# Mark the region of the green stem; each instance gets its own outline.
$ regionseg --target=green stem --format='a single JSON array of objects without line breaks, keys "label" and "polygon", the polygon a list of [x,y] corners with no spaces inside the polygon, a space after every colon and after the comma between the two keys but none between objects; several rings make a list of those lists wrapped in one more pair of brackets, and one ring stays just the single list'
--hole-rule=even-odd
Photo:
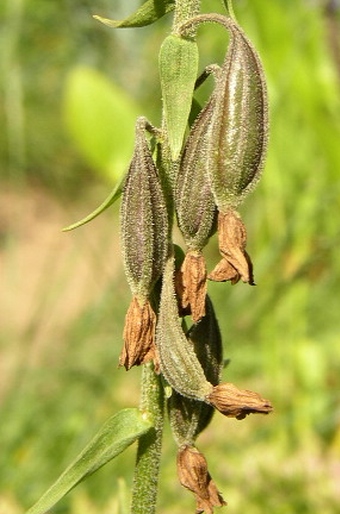
[{"label": "green stem", "polygon": [[[176,0],[176,4],[174,17],[173,24],[173,33],[176,33],[178,28],[184,22],[200,13],[200,0]],[[186,35],[190,37],[195,37],[195,31],[191,32]]]},{"label": "green stem", "polygon": [[154,514],[156,511],[156,504],[161,451],[163,425],[164,417],[164,399],[163,388],[159,376],[156,375],[151,364],[146,364],[143,369],[141,402],[140,407],[142,411],[147,411],[153,416],[155,428],[139,439],[132,494],[132,499],[131,514]]}]

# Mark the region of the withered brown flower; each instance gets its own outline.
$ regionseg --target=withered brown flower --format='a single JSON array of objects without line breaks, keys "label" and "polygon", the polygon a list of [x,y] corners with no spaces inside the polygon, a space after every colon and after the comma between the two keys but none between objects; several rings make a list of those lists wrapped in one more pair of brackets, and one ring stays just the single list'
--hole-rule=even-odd
[{"label": "withered brown flower", "polygon": [[182,307],[185,309],[190,307],[191,314],[194,322],[198,321],[205,316],[205,303],[207,291],[207,274],[205,261],[204,257],[200,251],[189,250],[186,255],[181,268],[183,290],[182,295]]},{"label": "withered brown flower", "polygon": [[148,300],[140,301],[135,295],[132,300],[126,315],[123,335],[124,343],[119,360],[119,365],[125,367],[127,371],[134,365],[138,365],[143,364],[155,358],[155,336],[156,316]]},{"label": "withered brown flower", "polygon": [[232,210],[228,210],[225,212],[219,212],[218,217],[218,229],[219,251],[223,258],[209,275],[208,279],[218,281],[225,281],[230,280],[233,284],[239,281],[240,277],[244,282],[254,285],[253,268],[250,257],[246,251],[247,236],[246,229],[238,213]]},{"label": "withered brown flower", "polygon": [[208,395],[206,400],[223,414],[228,417],[234,417],[240,420],[245,418],[248,414],[257,413],[267,414],[273,411],[271,403],[267,400],[262,398],[258,393],[248,390],[241,390],[231,383],[223,383],[214,387],[211,393]]},{"label": "withered brown flower", "polygon": [[177,457],[177,466],[178,474],[181,485],[193,492],[196,499],[196,514],[202,513],[213,514],[213,508],[227,505],[219,492],[209,473],[206,460],[203,454],[198,451],[195,446],[185,446],[179,449]]}]

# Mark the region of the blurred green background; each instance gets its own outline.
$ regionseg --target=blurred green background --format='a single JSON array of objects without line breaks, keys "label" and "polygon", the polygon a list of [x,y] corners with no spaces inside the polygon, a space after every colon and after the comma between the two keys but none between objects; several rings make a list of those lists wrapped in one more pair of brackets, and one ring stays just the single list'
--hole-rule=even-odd
[{"label": "blurred green background", "polygon": [[[22,514],[50,485],[107,418],[121,408],[138,405],[140,369],[132,369],[128,374],[117,366],[125,311],[130,299],[119,254],[118,205],[92,223],[71,233],[61,234],[60,229],[87,214],[103,200],[129,164],[136,115],[146,115],[154,125],[159,123],[161,105],[157,66],[158,48],[170,29],[171,16],[146,29],[112,30],[92,19],[92,14],[119,19],[133,11],[141,2],[120,0],[2,0],[0,4],[0,167],[1,187],[0,216],[1,302],[0,377],[0,514]],[[261,185],[241,209],[248,229],[248,248],[254,262],[257,287],[209,284],[223,334],[226,356],[232,360],[223,379],[257,391],[270,398],[276,410],[268,417],[250,417],[243,421],[230,420],[217,415],[197,443],[206,456],[213,477],[229,504],[227,511],[234,514],[291,514],[340,513],[340,134],[340,17],[339,2],[310,0],[234,0],[238,20],[260,52],[267,73],[270,100],[271,134],[268,158]],[[120,478],[130,484],[136,448],[130,449],[70,493],[52,512],[56,514],[117,514]],[[167,427],[165,434],[158,512],[176,514],[194,511],[193,497],[179,486],[175,473],[175,447]],[[212,62],[221,62],[227,44],[223,30],[214,25],[200,29],[201,68]],[[206,254],[210,269],[218,260],[216,240],[211,241]],[[204,0],[204,11],[223,11],[219,0]],[[198,94],[203,99],[206,89]]]}]

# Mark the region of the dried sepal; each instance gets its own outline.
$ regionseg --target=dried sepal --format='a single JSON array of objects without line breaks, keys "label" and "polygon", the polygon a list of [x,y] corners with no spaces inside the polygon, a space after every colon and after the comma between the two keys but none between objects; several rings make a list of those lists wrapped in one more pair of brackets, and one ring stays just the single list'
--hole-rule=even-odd
[{"label": "dried sepal", "polygon": [[177,460],[177,467],[178,475],[181,485],[194,493],[196,500],[196,514],[202,513],[213,514],[214,507],[220,507],[227,504],[223,499],[211,477],[207,466],[207,462],[203,454],[198,451],[194,446],[184,446],[178,451]]},{"label": "dried sepal", "polygon": [[187,252],[181,268],[182,285],[183,289],[182,294],[182,306],[184,309],[189,308],[194,322],[199,321],[205,314],[205,302],[207,290],[207,274],[205,260],[203,255],[200,251],[192,250]]},{"label": "dried sepal", "polygon": [[155,338],[156,316],[148,299],[141,302],[134,296],[126,315],[123,336],[124,343],[119,360],[119,365],[125,367],[128,371],[132,366],[142,364],[155,359]]},{"label": "dried sepal", "polygon": [[192,345],[188,340],[182,328],[178,312],[177,298],[176,298],[174,282],[174,260],[172,256],[167,260],[162,279],[162,287],[156,334],[156,344],[159,357],[161,371],[165,378],[172,388],[184,396],[203,401],[208,393],[211,391],[213,386],[206,380],[203,369],[196,355]]},{"label": "dried sepal", "polygon": [[205,246],[213,230],[216,214],[216,208],[209,181],[206,167],[207,155],[207,142],[206,138],[208,130],[208,126],[211,121],[214,110],[214,102],[212,97],[197,117],[194,124],[191,129],[185,146],[176,179],[175,194],[175,205],[178,224],[188,248],[200,250]]},{"label": "dried sepal", "polygon": [[273,409],[271,403],[267,400],[262,398],[258,393],[248,390],[241,390],[231,383],[223,383],[214,387],[213,391],[207,396],[206,401],[212,405],[223,414],[228,417],[234,417],[240,420],[245,418],[249,414],[254,413],[269,414]]},{"label": "dried sepal", "polygon": [[226,259],[222,258],[215,267],[208,275],[208,279],[213,281],[220,282],[230,281],[232,285],[236,284],[241,278],[239,274],[236,270]]},{"label": "dried sepal", "polygon": [[219,250],[225,262],[220,262],[214,270],[209,275],[208,279],[219,281],[225,281],[229,280],[234,284],[241,278],[243,282],[254,285],[253,268],[250,257],[246,251],[247,236],[246,229],[238,213],[229,209],[226,213],[219,212],[218,219],[218,232]]},{"label": "dried sepal", "polygon": [[167,209],[160,178],[155,164],[153,160],[145,133],[145,127],[149,125],[146,119],[142,117],[137,120],[134,152],[123,190],[121,210],[121,243],[126,274],[132,293],[140,298],[148,297],[153,285],[160,276],[164,266],[168,252],[169,230]]}]

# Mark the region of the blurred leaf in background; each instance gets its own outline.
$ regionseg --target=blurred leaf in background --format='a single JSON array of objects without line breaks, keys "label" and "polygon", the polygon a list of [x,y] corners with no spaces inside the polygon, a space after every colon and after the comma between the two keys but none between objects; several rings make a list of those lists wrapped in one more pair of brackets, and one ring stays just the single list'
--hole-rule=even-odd
[{"label": "blurred leaf in background", "polygon": [[[128,374],[116,369],[128,291],[122,276],[118,248],[117,207],[71,235],[60,234],[59,229],[91,211],[107,195],[128,159],[135,114],[144,114],[157,125],[161,105],[157,63],[158,48],[168,32],[167,18],[146,29],[112,31],[90,18],[94,14],[121,20],[143,2],[118,0],[81,0],[53,2],[44,0],[3,0],[0,4],[1,86],[0,119],[0,176],[2,183],[0,210],[2,285],[0,292],[1,313],[0,368],[0,513],[19,514],[33,503],[67,465],[106,418],[121,408],[137,406],[139,369]],[[339,513],[340,447],[339,391],[340,387],[339,313],[340,309],[339,215],[340,211],[340,19],[339,2],[311,0],[234,0],[238,20],[261,53],[268,79],[271,110],[271,134],[268,159],[261,183],[242,211],[249,233],[249,250],[255,263],[256,288],[215,284],[209,285],[222,329],[226,356],[232,360],[223,377],[245,388],[250,383],[273,401],[275,412],[271,419],[253,419],[246,423],[216,417],[199,442],[234,513],[331,514]],[[130,483],[134,452],[129,452],[83,484],[54,510],[60,514],[114,513],[119,493],[118,476]],[[175,478],[174,447],[166,434],[159,506],[161,514],[180,514],[191,506]],[[226,45],[218,28],[206,25],[199,31],[200,67],[222,60]],[[204,11],[223,11],[219,0],[203,0]],[[211,267],[218,259],[217,245],[206,254]],[[209,83],[196,94],[203,103]]]}]

